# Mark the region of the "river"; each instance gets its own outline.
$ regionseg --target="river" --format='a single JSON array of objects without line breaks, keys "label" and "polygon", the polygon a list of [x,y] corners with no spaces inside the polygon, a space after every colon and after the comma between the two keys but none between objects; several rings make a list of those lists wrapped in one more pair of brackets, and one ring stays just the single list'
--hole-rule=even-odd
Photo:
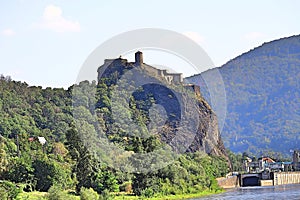
[{"label": "river", "polygon": [[199,198],[193,199],[196,200],[213,200],[211,199],[220,200],[254,200],[252,199],[269,200],[280,199],[280,200],[284,199],[289,200],[299,200],[300,198],[300,184],[296,184],[298,185],[284,185],[280,186],[264,187],[246,187],[230,190],[224,193],[219,194],[206,197]]}]

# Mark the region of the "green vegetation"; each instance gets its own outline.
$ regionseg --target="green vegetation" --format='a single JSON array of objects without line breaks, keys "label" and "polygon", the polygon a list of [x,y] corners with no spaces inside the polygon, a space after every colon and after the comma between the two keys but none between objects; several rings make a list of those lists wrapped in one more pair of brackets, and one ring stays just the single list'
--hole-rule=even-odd
[{"label": "green vegetation", "polygon": [[[226,92],[226,97],[227,111],[224,128],[222,132],[222,136],[225,146],[236,153],[248,152],[260,156],[268,156],[270,152],[282,153],[285,156],[291,157],[290,150],[299,148],[300,123],[300,115],[299,111],[300,99],[300,84],[299,80],[300,68],[300,36],[298,35],[266,43],[228,62],[218,69],[223,78]],[[210,102],[210,96],[204,81],[199,74],[189,78],[188,81],[200,84],[202,94],[207,101]],[[217,69],[213,69],[200,74],[212,80],[215,80],[212,71]],[[214,82],[217,85],[213,85],[210,91],[214,91],[214,87],[218,88],[220,83]]]},{"label": "green vegetation", "polygon": [[52,186],[49,190],[47,195],[46,193],[45,197],[44,195],[45,199],[52,200],[63,200],[69,197],[68,196],[59,186],[54,186],[56,185]]},{"label": "green vegetation", "polygon": [[82,187],[80,193],[80,199],[83,200],[90,200],[99,199],[99,196],[97,192],[96,192],[91,188],[89,189]]},{"label": "green vegetation", "polygon": [[15,199],[21,191],[20,188],[13,183],[9,181],[1,181],[0,184],[0,199]]},{"label": "green vegetation", "polygon": [[[218,192],[206,190],[208,191],[204,191],[192,194],[172,195],[153,197],[148,197],[150,198],[136,196],[132,194],[119,194],[112,197],[112,195],[109,197],[98,197],[101,199],[108,199],[110,198],[116,200],[139,200],[143,199],[152,200],[178,200],[194,198],[206,196],[223,192],[223,190],[216,191]],[[28,193],[22,193],[17,197],[21,199],[36,200],[41,200],[45,199],[48,194],[44,192],[32,192]],[[64,196],[66,200],[81,200],[81,195],[77,196],[64,192],[65,196]],[[92,195],[88,197],[95,197]],[[96,200],[94,199],[96,198],[92,199],[90,200]]]},{"label": "green vegetation", "polygon": [[[146,153],[161,148],[164,144],[161,137],[157,134],[150,137],[142,138],[136,136],[132,137],[118,123],[112,119],[111,107],[110,102],[113,79],[106,79],[98,85],[86,81],[70,87],[68,90],[36,87],[30,87],[25,83],[12,81],[9,77],[1,76],[0,82],[0,180],[4,180],[0,183],[0,191],[1,199],[15,199],[17,195],[21,199],[47,199],[51,200],[68,199],[108,199],[119,198],[118,194],[127,193],[126,199],[130,195],[137,195],[144,198],[149,197],[158,197],[172,195],[180,197],[190,197],[194,195],[213,193],[221,191],[216,182],[215,177],[224,176],[228,171],[226,158],[209,155],[199,152],[192,152],[180,155],[178,159],[166,167],[146,173],[130,173],[116,170],[103,161],[98,159],[96,155],[87,148],[82,137],[88,134],[91,138],[100,137],[105,137],[121,148],[133,154],[140,152]],[[144,108],[154,99],[141,99],[137,101],[131,100],[129,110],[123,110],[124,117],[133,115],[135,120],[142,126],[146,127],[149,119],[149,113]],[[44,137],[48,143],[43,145],[39,141],[38,137]],[[91,95],[93,88],[96,88],[97,99]],[[96,103],[96,110],[93,109]]]},{"label": "green vegetation", "polygon": [[188,194],[174,195],[170,195],[153,197],[146,198],[148,197],[143,197],[128,195],[123,195],[115,196],[114,200],[138,200],[142,199],[153,200],[178,200],[195,198],[202,197],[214,194],[217,194],[225,191],[222,190],[214,191],[205,190],[207,191],[203,191],[196,193]]}]

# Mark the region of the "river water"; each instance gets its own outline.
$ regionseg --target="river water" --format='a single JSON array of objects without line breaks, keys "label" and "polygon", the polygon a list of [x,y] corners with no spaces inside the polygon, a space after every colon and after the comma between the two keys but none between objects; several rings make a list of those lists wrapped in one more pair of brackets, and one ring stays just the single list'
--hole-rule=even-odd
[{"label": "river water", "polygon": [[226,192],[221,194],[213,195],[207,197],[197,198],[193,200],[247,200],[251,200],[255,199],[260,200],[272,200],[276,199],[285,200],[299,200],[300,198],[300,184],[296,184],[298,185],[284,185],[280,186],[260,187],[246,187],[230,190]]}]

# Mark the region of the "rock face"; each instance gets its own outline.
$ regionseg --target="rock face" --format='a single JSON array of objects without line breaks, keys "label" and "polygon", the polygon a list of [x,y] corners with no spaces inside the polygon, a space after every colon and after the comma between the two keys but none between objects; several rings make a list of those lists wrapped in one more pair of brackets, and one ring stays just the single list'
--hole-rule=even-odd
[{"label": "rock face", "polygon": [[[226,152],[218,128],[218,124],[216,116],[206,101],[204,100],[199,92],[199,87],[192,85],[185,86],[178,80],[174,82],[159,74],[153,74],[134,63],[130,63],[123,59],[119,58],[115,60],[106,60],[103,66],[99,67],[98,72],[98,83],[105,83],[108,87],[115,86],[116,93],[120,94],[117,99],[121,96],[125,98],[128,92],[132,101],[130,101],[132,113],[140,113],[139,117],[134,117],[133,121],[140,123],[137,119],[142,117],[144,120],[143,122],[149,131],[153,125],[152,121],[163,122],[163,124],[155,124],[155,134],[159,135],[160,140],[172,146],[177,152],[181,146],[185,147],[185,152],[194,152],[201,151],[211,155],[222,156],[227,158]],[[161,109],[152,111],[156,105],[160,105]],[[126,107],[126,100],[125,104],[120,107]],[[159,125],[162,128],[158,130]],[[148,66],[150,65],[142,64]]]},{"label": "rock face", "polygon": [[218,122],[217,117],[210,107],[208,103],[201,97],[198,97],[199,115],[199,127],[194,141],[190,147],[189,149],[192,153],[193,152],[201,150],[211,155],[213,155],[222,156],[227,158],[226,150],[222,141],[220,133],[218,127]]}]

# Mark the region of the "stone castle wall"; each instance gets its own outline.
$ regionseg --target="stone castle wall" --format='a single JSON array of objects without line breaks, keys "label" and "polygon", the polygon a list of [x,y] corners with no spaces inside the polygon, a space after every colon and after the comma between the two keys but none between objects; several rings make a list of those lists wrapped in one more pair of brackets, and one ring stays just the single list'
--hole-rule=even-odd
[{"label": "stone castle wall", "polygon": [[[183,84],[183,75],[180,73],[169,73],[167,70],[163,69],[158,69],[152,66],[145,63],[143,63],[143,56],[142,52],[137,51],[135,55],[135,62],[128,62],[127,59],[120,58],[114,59],[105,59],[104,64],[98,68],[98,81],[99,81],[105,71],[110,72],[110,67],[112,70],[116,67],[122,67],[130,69],[130,68],[139,67],[148,72],[149,74],[163,78],[170,84]],[[200,87],[196,85],[192,84],[184,84],[185,87],[195,92],[197,96],[201,96]]]},{"label": "stone castle wall", "polygon": [[98,80],[101,76],[100,75],[101,70],[106,68],[111,65],[116,66],[125,66],[140,67],[147,71],[149,73],[155,76],[159,76],[163,78],[170,84],[179,84],[183,82],[183,78],[181,73],[170,73],[165,70],[158,69],[150,65],[143,63],[143,56],[142,52],[139,51],[135,53],[135,62],[128,62],[127,59],[122,59],[121,57],[117,59],[105,59],[105,61],[103,65],[99,67],[98,72]]}]

